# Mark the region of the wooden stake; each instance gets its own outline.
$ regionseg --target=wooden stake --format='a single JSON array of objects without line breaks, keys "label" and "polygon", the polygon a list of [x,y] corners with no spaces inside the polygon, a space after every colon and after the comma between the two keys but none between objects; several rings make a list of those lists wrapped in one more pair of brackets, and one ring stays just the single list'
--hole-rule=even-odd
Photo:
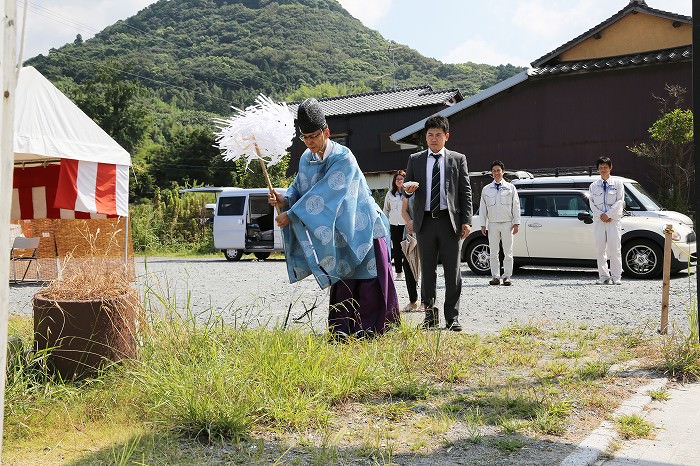
[{"label": "wooden stake", "polygon": [[662,335],[666,335],[668,331],[668,315],[670,286],[670,273],[671,251],[672,243],[671,243],[673,228],[671,224],[667,224],[664,233],[664,246],[663,269],[662,301],[661,316],[661,325],[660,332]]}]

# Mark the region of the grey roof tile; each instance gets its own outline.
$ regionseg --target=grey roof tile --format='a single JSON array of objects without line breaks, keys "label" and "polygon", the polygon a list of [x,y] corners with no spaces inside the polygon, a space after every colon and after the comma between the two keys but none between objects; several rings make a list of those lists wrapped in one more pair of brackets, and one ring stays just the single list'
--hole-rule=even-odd
[{"label": "grey roof tile", "polygon": [[[459,89],[434,90],[429,86],[416,87],[383,91],[328,98],[323,98],[318,100],[326,116],[334,116],[376,112],[441,104],[458,102],[464,99]],[[301,102],[288,102],[288,106],[295,115]]]},{"label": "grey roof tile", "polygon": [[530,75],[534,77],[540,77],[567,73],[596,71],[600,70],[627,67],[631,67],[647,65],[659,63],[685,61],[692,60],[693,54],[692,45],[667,49],[644,53],[594,59],[572,62],[565,62],[549,66],[543,66],[538,68],[534,68],[529,71]]}]

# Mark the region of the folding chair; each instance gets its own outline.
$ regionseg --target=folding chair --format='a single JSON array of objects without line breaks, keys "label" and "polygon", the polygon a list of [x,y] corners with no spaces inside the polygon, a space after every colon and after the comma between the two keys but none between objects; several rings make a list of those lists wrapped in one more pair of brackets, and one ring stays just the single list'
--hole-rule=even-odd
[{"label": "folding chair", "polygon": [[[13,282],[17,283],[17,262],[26,263],[26,268],[19,282],[23,282],[25,279],[32,262],[34,262],[36,273],[36,280],[39,281],[38,255],[38,251],[40,239],[39,237],[28,238],[26,237],[15,237],[11,250],[10,258],[13,270]],[[30,250],[30,254],[26,252]]]}]

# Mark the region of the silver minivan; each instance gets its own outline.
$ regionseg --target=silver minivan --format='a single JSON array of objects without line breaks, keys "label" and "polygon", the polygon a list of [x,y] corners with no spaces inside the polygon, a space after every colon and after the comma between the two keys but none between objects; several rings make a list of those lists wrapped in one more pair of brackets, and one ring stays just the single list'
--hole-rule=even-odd
[{"label": "silver minivan", "polygon": [[[284,252],[282,234],[275,220],[277,215],[275,209],[267,203],[269,190],[265,188],[254,188],[248,189],[232,187],[219,188],[215,187],[207,188],[194,188],[182,190],[179,192],[218,192],[214,207],[213,224],[214,247],[222,251],[228,261],[238,261],[246,253],[252,253],[257,258],[263,260],[269,257],[272,252]],[[286,192],[285,188],[275,188],[283,196]]]}]

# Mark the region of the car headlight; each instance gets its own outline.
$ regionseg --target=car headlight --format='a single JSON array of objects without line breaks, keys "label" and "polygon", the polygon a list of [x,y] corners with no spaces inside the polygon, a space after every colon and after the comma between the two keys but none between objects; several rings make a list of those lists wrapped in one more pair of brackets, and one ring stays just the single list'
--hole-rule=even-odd
[{"label": "car headlight", "polygon": [[[685,236],[680,233],[681,227],[678,225],[674,225],[673,231],[671,237],[673,241],[680,241],[683,236]],[[665,226],[661,226],[661,232],[665,237]]]}]

